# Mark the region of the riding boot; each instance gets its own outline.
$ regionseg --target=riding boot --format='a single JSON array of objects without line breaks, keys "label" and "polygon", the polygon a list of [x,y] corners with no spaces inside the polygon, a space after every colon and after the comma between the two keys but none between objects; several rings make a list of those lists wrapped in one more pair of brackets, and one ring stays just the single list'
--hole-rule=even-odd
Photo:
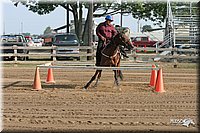
[{"label": "riding boot", "polygon": [[103,48],[103,41],[99,40],[96,53],[96,64],[94,65],[99,66],[100,66],[101,58],[101,51]]},{"label": "riding boot", "polygon": [[96,54],[96,64],[94,65],[99,66],[100,66],[101,58],[101,52],[98,51]]}]

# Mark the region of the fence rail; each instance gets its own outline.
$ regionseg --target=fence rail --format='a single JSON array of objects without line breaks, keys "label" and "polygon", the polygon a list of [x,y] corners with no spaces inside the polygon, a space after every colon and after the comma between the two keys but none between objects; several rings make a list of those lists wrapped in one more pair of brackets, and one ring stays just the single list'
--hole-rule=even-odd
[{"label": "fence rail", "polygon": [[[57,57],[77,57],[86,56],[84,57],[90,56],[94,57],[94,46],[76,46],[62,47],[68,49],[78,48],[80,52],[76,54],[76,53],[57,54],[56,53],[57,47],[55,46],[49,47],[43,46],[45,47],[33,47],[19,46],[13,45],[15,46],[8,46],[0,47],[0,50],[13,50],[14,52],[5,53],[1,53],[0,56],[1,57],[14,57],[15,61],[17,61],[17,57],[26,57],[28,58],[32,56],[41,57],[51,57],[55,62],[56,58]],[[18,53],[18,50],[24,50],[23,54],[22,52]],[[90,53],[87,51],[89,50],[93,51]],[[44,51],[42,52],[42,54],[40,50]]]},{"label": "fence rail", "polygon": [[[28,58],[32,56],[37,57],[52,57],[50,58],[54,61],[56,61],[56,57],[92,57],[94,60],[95,54],[96,56],[95,49],[96,51],[96,46],[78,46],[80,47],[75,46],[65,47],[68,48],[79,48],[80,52],[76,54],[72,53],[68,54],[56,54],[57,47],[55,46],[49,47],[43,46],[45,47],[27,47],[17,46],[13,45],[15,46],[8,46],[0,47],[0,50],[3,50],[7,49],[15,51],[12,53],[2,53],[1,52],[0,57],[14,57],[14,61],[17,62],[17,57],[28,57]],[[136,58],[141,57],[147,57],[152,58],[156,57],[169,58],[198,58],[197,53],[198,55],[198,49],[192,48],[188,49],[172,48],[163,48],[145,47],[135,47],[128,55],[136,60]],[[158,52],[165,51],[170,51],[174,53],[170,55],[159,55],[156,51],[160,51]],[[188,55],[182,56],[176,53],[178,53],[179,52],[187,52],[192,54],[196,56],[186,56]],[[155,51],[154,53],[144,53],[146,52],[141,53],[135,52],[138,51]],[[29,53],[18,53],[18,50],[22,50],[29,51]],[[40,52],[40,50],[47,51],[46,53],[44,52]],[[34,53],[31,53],[31,51],[34,51]],[[89,51],[90,49],[90,53]]]}]

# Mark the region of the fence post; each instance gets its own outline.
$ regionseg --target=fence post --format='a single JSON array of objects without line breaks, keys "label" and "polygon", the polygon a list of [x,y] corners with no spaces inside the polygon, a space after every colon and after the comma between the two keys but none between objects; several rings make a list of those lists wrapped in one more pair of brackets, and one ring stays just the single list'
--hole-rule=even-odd
[{"label": "fence post", "polygon": [[133,54],[134,62],[136,62],[137,55],[135,54],[137,54],[136,50],[133,50]]},{"label": "fence post", "polygon": [[158,45],[159,43],[157,41],[156,46],[156,54],[158,54]]},{"label": "fence post", "polygon": [[173,58],[174,64],[174,68],[177,68],[177,54],[178,48],[173,48],[173,54],[174,60]]},{"label": "fence post", "polygon": [[95,43],[92,47],[92,51],[93,55],[92,58],[94,62],[95,59]]},{"label": "fence post", "polygon": [[52,53],[53,55],[52,54],[53,58],[53,61],[56,61],[56,46],[52,46],[53,51]]},{"label": "fence post", "polygon": [[14,53],[14,61],[17,62],[17,45],[13,45]]}]

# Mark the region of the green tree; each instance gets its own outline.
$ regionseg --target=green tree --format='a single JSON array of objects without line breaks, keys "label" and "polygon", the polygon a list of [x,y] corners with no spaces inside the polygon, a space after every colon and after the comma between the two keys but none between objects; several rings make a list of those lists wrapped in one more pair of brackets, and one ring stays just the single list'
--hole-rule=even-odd
[{"label": "green tree", "polygon": [[144,32],[152,30],[152,29],[151,25],[144,25],[142,28],[142,32]]},{"label": "green tree", "polygon": [[25,33],[21,33],[25,36],[30,36],[31,34],[27,32]]},{"label": "green tree", "polygon": [[[21,4],[26,6],[30,11],[37,13],[40,15],[48,14],[49,13],[56,9],[59,6],[63,7],[63,8],[72,12],[74,18],[75,32],[79,38],[79,39],[84,40],[86,39],[84,39],[86,35],[85,33],[88,31],[88,26],[89,28],[88,21],[89,15],[87,15],[84,31],[82,34],[82,29],[83,7],[87,8],[87,9],[89,8],[89,4],[88,2],[80,1],[79,2],[72,0],[71,2],[70,0],[66,1],[57,1],[53,2],[48,1],[44,2],[45,1],[40,0],[37,2],[33,1],[29,2],[25,1],[18,2],[16,3],[16,0],[10,0],[14,2],[15,2],[16,7],[18,3],[22,3]],[[100,14],[93,14],[94,17],[100,17],[105,15],[108,14],[108,9],[110,9],[112,4],[112,2],[109,3],[105,0],[105,2],[101,1],[101,3],[95,2],[93,4],[93,13],[98,10],[104,10],[104,13]],[[69,9],[67,5],[67,4],[69,4]]]},{"label": "green tree", "polygon": [[[151,3],[147,2],[135,1],[135,0],[127,2],[122,1],[121,5],[115,1],[117,0],[114,0],[110,1],[104,0],[99,1],[93,0],[93,17],[101,17],[110,14],[112,15],[120,13],[126,13],[131,14],[134,18],[145,19],[143,20],[148,20],[148,19],[156,22],[156,24],[159,24],[164,21],[164,19],[166,15],[166,3],[164,2],[153,2]],[[89,25],[89,18],[89,14],[87,14],[84,30],[82,28],[83,8],[89,9],[89,4],[90,3],[79,0],[81,1],[67,0],[57,1],[51,2],[53,1],[47,1],[45,2],[41,0],[36,1],[29,1],[31,2],[23,1],[19,2],[24,5],[31,11],[39,14],[40,15],[48,14],[60,6],[67,10],[67,9],[71,12],[72,12],[74,18],[75,32],[79,38],[85,42],[85,41],[87,37],[86,32],[88,31]],[[103,11],[100,13],[96,13],[96,11]],[[16,2],[16,0],[12,0],[10,1]],[[69,4],[69,9],[67,5],[67,4]]]},{"label": "green tree", "polygon": [[50,26],[49,26],[44,30],[44,34],[47,34],[52,32],[53,30],[53,28],[52,30]]},{"label": "green tree", "polygon": [[145,1],[144,2],[140,1],[137,1],[133,0],[133,2],[124,2],[122,5],[122,10],[126,11],[124,12],[129,12],[134,17],[132,18],[140,19],[144,19],[145,21],[149,20],[153,21],[155,25],[159,25],[163,22],[164,22],[167,12],[167,2],[161,2],[157,1],[153,2],[154,1],[149,2]]}]

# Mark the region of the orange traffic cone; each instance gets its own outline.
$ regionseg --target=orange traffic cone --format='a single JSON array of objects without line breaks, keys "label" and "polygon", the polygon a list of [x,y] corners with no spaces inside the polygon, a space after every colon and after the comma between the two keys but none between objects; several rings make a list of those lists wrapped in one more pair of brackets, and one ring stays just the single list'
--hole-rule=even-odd
[{"label": "orange traffic cone", "polygon": [[47,76],[46,83],[55,83],[54,79],[53,74],[52,68],[48,68],[48,72]]},{"label": "orange traffic cone", "polygon": [[167,91],[164,90],[163,77],[162,73],[162,69],[161,67],[158,71],[158,76],[157,77],[156,84],[155,91],[160,93],[165,92]]},{"label": "orange traffic cone", "polygon": [[36,67],[35,75],[34,80],[33,86],[33,90],[42,90],[41,84],[39,71],[39,67]]},{"label": "orange traffic cone", "polygon": [[149,86],[154,87],[155,87],[156,83],[157,74],[157,70],[152,69],[155,68],[157,67],[154,65],[152,65],[152,68],[151,77]]}]

